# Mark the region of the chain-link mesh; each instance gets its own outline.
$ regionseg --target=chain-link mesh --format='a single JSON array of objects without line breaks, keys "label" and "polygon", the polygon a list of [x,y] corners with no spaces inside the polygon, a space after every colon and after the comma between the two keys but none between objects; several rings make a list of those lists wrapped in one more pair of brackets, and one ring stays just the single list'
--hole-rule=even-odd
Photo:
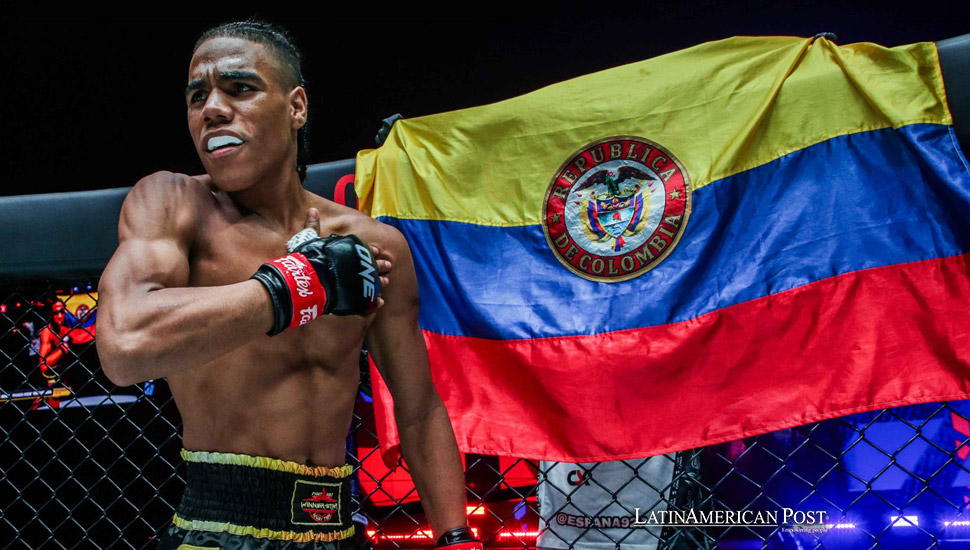
[{"label": "chain-link mesh", "polygon": [[[685,452],[638,460],[577,464],[550,463],[502,457],[465,454],[469,523],[488,548],[901,548],[958,548],[970,544],[970,471],[967,467],[970,405],[956,401],[869,412]],[[4,548],[152,548],[157,533],[169,524],[183,490],[178,413],[165,381],[152,381],[121,389],[104,378],[95,349],[97,293],[91,282],[76,286],[40,285],[5,286],[0,295],[0,357],[4,362],[0,384],[1,541]],[[355,468],[355,518],[364,535],[355,542],[358,547],[417,548],[432,546],[430,531],[404,465],[389,469],[380,457],[368,381],[363,378],[348,444],[348,460]]]}]

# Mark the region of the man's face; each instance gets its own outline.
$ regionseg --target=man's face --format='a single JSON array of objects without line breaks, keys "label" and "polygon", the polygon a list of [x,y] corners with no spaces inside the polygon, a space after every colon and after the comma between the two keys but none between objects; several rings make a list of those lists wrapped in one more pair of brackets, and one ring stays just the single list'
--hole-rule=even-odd
[{"label": "man's face", "polygon": [[63,304],[55,303],[52,309],[52,319],[54,323],[61,325],[65,324],[65,310]]},{"label": "man's face", "polygon": [[301,87],[285,87],[278,60],[261,44],[238,38],[217,37],[204,42],[197,50],[190,63],[186,93],[189,129],[197,151],[207,172],[219,188],[225,191],[235,191],[247,188],[265,178],[271,178],[288,170],[295,172],[296,132],[306,122],[306,97]]}]

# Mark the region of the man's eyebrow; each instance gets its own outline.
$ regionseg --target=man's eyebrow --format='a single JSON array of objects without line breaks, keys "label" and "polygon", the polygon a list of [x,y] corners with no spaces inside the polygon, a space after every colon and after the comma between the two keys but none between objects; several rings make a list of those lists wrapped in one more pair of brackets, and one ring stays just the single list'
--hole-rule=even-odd
[{"label": "man's eyebrow", "polygon": [[205,83],[205,79],[201,78],[196,78],[198,79],[194,79],[188,83],[185,89],[186,94],[192,91],[199,89],[203,87]]},{"label": "man's eyebrow", "polygon": [[255,72],[243,70],[231,70],[220,73],[217,78],[221,81],[232,80],[243,80],[262,81],[262,78]]},{"label": "man's eyebrow", "polygon": [[[218,81],[241,80],[246,80],[263,82],[263,79],[255,72],[244,70],[231,70],[220,73],[217,77]],[[197,78],[189,82],[185,89],[185,94],[204,87],[206,82],[205,78]]]}]

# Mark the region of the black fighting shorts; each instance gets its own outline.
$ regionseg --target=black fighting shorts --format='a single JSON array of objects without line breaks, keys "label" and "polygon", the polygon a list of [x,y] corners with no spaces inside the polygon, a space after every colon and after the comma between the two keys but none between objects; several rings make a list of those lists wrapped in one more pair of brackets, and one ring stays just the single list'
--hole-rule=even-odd
[{"label": "black fighting shorts", "polygon": [[288,461],[237,454],[182,450],[182,456],[186,463],[187,484],[184,497],[170,526],[162,533],[159,544],[159,550],[241,549],[250,550],[341,550],[351,547],[349,542],[354,533],[352,519],[350,478],[352,467],[347,465],[336,468],[311,467]]}]

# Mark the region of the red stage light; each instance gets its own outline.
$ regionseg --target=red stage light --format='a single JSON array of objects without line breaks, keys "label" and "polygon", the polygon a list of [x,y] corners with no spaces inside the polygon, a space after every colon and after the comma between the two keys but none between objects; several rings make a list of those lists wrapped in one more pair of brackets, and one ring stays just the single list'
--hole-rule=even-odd
[{"label": "red stage light", "polygon": [[[368,530],[367,535],[373,539],[394,540],[394,541],[405,540],[433,540],[433,534],[431,530],[423,529],[417,531],[404,534],[392,533],[385,533],[379,534],[374,530]],[[478,537],[478,529],[474,527],[471,528],[472,534],[476,537]]]},{"label": "red stage light", "polygon": [[536,531],[504,531],[497,534],[501,538],[536,538],[540,532]]},{"label": "red stage light", "polygon": [[419,530],[419,531],[407,534],[383,534],[379,536],[379,538],[389,540],[399,540],[422,539],[432,540],[432,532],[429,530]]}]

